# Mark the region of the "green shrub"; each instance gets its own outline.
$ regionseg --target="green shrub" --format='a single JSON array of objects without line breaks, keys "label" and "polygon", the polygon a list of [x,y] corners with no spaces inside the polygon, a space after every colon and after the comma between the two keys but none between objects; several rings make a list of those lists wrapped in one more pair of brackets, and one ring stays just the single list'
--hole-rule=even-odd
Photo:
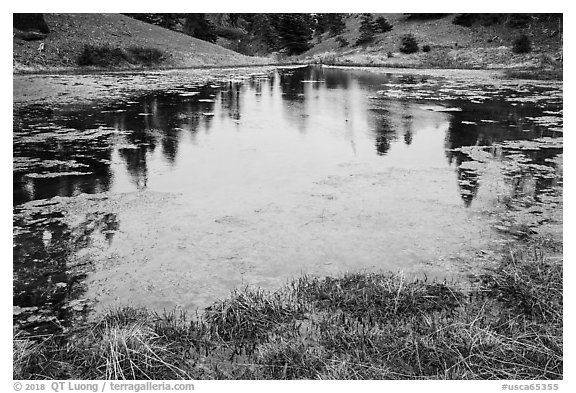
[{"label": "green shrub", "polygon": [[387,20],[387,19],[383,17],[380,17],[376,18],[375,23],[377,30],[381,33],[385,33],[391,31],[393,27]]},{"label": "green shrub", "polygon": [[528,53],[532,50],[532,46],[530,38],[527,35],[523,34],[514,40],[512,49],[514,53],[521,54]]},{"label": "green shrub", "polygon": [[468,13],[462,13],[464,14],[459,14],[454,17],[452,21],[453,24],[462,26],[467,27],[471,27],[473,24],[478,18],[478,14]]},{"label": "green shrub", "polygon": [[349,43],[344,37],[340,36],[339,36],[337,37],[336,38],[337,43],[338,41],[339,47],[344,47],[349,45]]},{"label": "green shrub", "polygon": [[356,42],[356,46],[363,45],[367,44],[371,42],[375,39],[376,26],[373,19],[372,15],[370,13],[362,14],[362,18],[361,23],[359,30],[360,35]]},{"label": "green shrub", "polygon": [[430,52],[431,49],[430,45],[425,45],[423,46],[422,47],[422,51],[425,52]]},{"label": "green shrub", "polygon": [[241,28],[230,26],[217,26],[216,28],[215,26],[216,35],[223,38],[230,40],[239,40],[243,38],[246,34]]},{"label": "green shrub", "polygon": [[401,45],[399,49],[401,52],[406,54],[415,53],[419,51],[419,49],[417,41],[415,37],[411,34],[407,34],[402,37],[401,41]]},{"label": "green shrub", "polygon": [[97,66],[101,67],[118,66],[126,63],[134,65],[145,65],[149,66],[159,63],[163,60],[163,53],[159,50],[155,48],[137,47],[131,47],[126,49],[120,48],[113,48],[107,45],[99,46],[85,45],[77,61],[78,65],[83,66]]},{"label": "green shrub", "polygon": [[521,28],[525,28],[529,26],[532,19],[530,14],[510,14],[507,19],[505,23],[506,27],[517,29]]},{"label": "green shrub", "polygon": [[163,53],[159,50],[155,48],[137,47],[131,47],[127,49],[128,57],[127,61],[133,64],[138,64],[151,65],[156,64],[162,61],[163,57]]}]

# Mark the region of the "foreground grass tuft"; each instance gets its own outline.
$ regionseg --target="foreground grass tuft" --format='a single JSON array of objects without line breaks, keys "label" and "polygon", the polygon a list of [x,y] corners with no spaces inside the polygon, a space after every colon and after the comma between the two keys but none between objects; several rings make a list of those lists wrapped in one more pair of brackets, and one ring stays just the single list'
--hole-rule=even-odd
[{"label": "foreground grass tuft", "polygon": [[63,335],[36,338],[17,331],[14,336],[14,379],[21,379],[307,379],[561,379],[563,362],[562,345],[562,262],[549,258],[542,246],[525,244],[511,251],[504,259],[499,269],[478,278],[464,289],[455,283],[409,280],[400,274],[356,273],[333,278],[301,277],[276,292],[245,288],[214,304],[201,315],[194,318],[174,313],[159,315],[143,309],[125,308],[109,312],[98,321]]}]

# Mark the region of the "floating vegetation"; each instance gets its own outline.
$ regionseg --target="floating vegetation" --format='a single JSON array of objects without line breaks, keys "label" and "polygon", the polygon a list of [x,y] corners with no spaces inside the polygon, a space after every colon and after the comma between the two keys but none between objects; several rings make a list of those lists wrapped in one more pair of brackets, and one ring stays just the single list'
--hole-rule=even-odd
[{"label": "floating vegetation", "polygon": [[475,161],[463,161],[458,168],[462,170],[471,171],[477,171],[482,169],[486,166],[481,162]]},{"label": "floating vegetation", "polygon": [[453,107],[433,106],[427,105],[429,106],[423,106],[421,107],[422,109],[436,112],[461,112],[462,110],[461,108]]},{"label": "floating vegetation", "polygon": [[57,127],[40,129],[40,132],[28,133],[20,132],[15,134],[13,143],[16,145],[35,144],[50,140],[60,142],[78,142],[95,140],[115,134],[117,131],[111,127],[101,126],[94,129],[81,130]]},{"label": "floating vegetation", "polygon": [[499,143],[499,146],[506,149],[513,150],[529,150],[552,149],[562,149],[563,145],[563,138],[558,138],[544,137],[531,140],[524,140],[506,141]]},{"label": "floating vegetation", "polygon": [[50,178],[54,178],[68,176],[80,176],[93,174],[93,172],[79,172],[75,171],[73,172],[63,172],[41,173],[26,173],[25,177],[37,179],[43,178],[45,179]]}]

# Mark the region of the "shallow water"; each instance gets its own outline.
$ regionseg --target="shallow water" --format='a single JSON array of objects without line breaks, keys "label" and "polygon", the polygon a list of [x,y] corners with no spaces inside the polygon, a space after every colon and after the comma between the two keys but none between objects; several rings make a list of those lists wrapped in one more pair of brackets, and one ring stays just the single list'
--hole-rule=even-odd
[{"label": "shallow water", "polygon": [[[14,112],[14,302],[19,320],[57,324],[94,303],[101,308],[119,304],[145,305],[158,309],[178,307],[191,310],[205,306],[242,284],[274,288],[301,274],[334,274],[354,270],[389,270],[433,277],[459,277],[478,270],[504,237],[485,215],[504,194],[525,193],[536,199],[561,184],[562,84],[551,82],[510,81],[466,75],[446,76],[432,74],[310,67],[278,70],[241,78],[224,78],[206,83],[186,83],[188,71],[168,75],[161,88],[138,91],[122,98],[63,105],[16,105]],[[150,83],[163,78],[162,73],[150,73]]]}]

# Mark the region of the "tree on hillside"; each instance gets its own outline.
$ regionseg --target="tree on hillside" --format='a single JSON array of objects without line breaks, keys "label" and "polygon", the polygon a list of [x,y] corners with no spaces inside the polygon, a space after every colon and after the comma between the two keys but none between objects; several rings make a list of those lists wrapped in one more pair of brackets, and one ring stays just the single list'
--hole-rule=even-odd
[{"label": "tree on hillside", "polygon": [[361,23],[359,30],[360,35],[356,42],[356,45],[364,45],[373,41],[375,37],[376,30],[376,25],[373,18],[372,14],[368,13],[363,13]]},{"label": "tree on hillside", "polygon": [[277,28],[280,19],[279,14],[241,14],[240,19],[246,21],[246,28],[248,35],[246,39],[253,45],[261,47],[264,52],[276,51],[280,49],[280,37]]},{"label": "tree on hillside", "polygon": [[401,41],[400,52],[408,54],[415,53],[419,51],[419,49],[417,41],[413,34],[407,34],[402,37]]},{"label": "tree on hillside", "polygon": [[182,24],[181,19],[182,14],[164,13],[128,13],[124,15],[126,15],[144,22],[152,24],[172,30],[177,31]]},{"label": "tree on hillside", "polygon": [[190,13],[185,15],[185,20],[183,30],[184,33],[192,36],[212,43],[216,42],[217,37],[214,26],[212,24],[206,17],[204,13]]},{"label": "tree on hillside", "polygon": [[313,14],[314,27],[314,35],[319,36],[324,33],[328,32],[330,36],[336,36],[341,34],[345,30],[346,26],[344,19],[344,14],[332,13],[320,13],[318,14]]},{"label": "tree on hillside", "polygon": [[393,27],[387,20],[385,17],[379,16],[375,21],[375,25],[377,29],[380,33],[385,33],[391,31]]},{"label": "tree on hillside", "polygon": [[336,36],[342,33],[346,27],[346,25],[343,18],[344,14],[334,13],[324,14],[325,16],[327,30],[331,36]]},{"label": "tree on hillside", "polygon": [[299,54],[311,48],[309,42],[312,37],[312,31],[310,27],[312,21],[309,15],[301,14],[280,14],[280,22],[278,26],[278,32],[282,48],[286,50],[288,55]]},{"label": "tree on hillside", "polygon": [[36,30],[42,33],[46,34],[50,33],[50,29],[45,21],[43,14],[39,13],[13,13],[13,27],[25,31]]}]

